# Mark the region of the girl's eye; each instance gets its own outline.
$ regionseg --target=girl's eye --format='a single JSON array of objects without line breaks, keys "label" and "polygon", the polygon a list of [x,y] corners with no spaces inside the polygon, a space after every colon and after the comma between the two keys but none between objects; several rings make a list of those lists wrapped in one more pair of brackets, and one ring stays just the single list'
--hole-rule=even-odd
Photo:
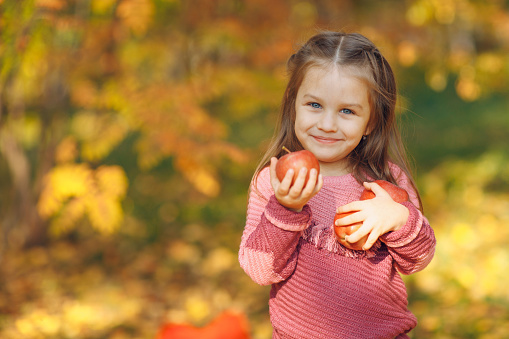
[{"label": "girl's eye", "polygon": [[317,109],[321,108],[321,105],[315,102],[312,102],[307,104],[313,108]]},{"label": "girl's eye", "polygon": [[354,111],[353,111],[349,109],[345,108],[340,111],[341,112],[347,114],[354,114]]}]

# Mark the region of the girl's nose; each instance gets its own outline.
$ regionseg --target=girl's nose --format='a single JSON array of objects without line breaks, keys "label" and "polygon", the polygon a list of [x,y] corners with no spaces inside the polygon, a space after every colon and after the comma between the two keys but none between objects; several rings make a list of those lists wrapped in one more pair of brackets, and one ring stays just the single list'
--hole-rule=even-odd
[{"label": "girl's nose", "polygon": [[326,132],[336,132],[337,130],[337,126],[336,113],[331,111],[326,111],[321,114],[319,119],[317,123],[317,127],[321,130],[325,131]]}]

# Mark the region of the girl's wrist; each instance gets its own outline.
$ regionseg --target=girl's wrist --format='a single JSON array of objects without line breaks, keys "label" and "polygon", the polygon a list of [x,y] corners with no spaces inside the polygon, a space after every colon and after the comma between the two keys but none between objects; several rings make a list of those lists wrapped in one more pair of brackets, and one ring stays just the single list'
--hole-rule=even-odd
[{"label": "girl's wrist", "polygon": [[302,206],[288,205],[278,200],[279,204],[289,210],[295,212],[299,213],[300,212],[303,210],[304,206]]},{"label": "girl's wrist", "polygon": [[400,221],[398,222],[393,230],[393,231],[397,231],[401,229],[402,227],[406,225],[407,222],[410,214],[410,212],[407,207],[401,204],[398,204],[400,207],[401,212],[397,214],[400,215]]}]

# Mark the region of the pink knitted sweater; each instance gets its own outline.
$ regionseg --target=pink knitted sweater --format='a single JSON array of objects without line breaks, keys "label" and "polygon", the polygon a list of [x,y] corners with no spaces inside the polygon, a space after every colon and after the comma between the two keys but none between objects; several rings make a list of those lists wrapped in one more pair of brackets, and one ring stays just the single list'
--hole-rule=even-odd
[{"label": "pink knitted sweater", "polygon": [[351,175],[324,177],[324,185],[320,192],[310,200],[301,212],[290,211],[278,203],[271,188],[269,169],[265,168],[258,176],[257,187],[252,186],[249,200],[246,225],[242,237],[239,254],[239,260],[242,267],[255,282],[262,285],[272,284],[269,303],[271,321],[274,331],[273,338],[353,338],[357,339],[392,338],[406,338],[406,334],[417,325],[416,317],[408,310],[406,288],[399,274],[410,274],[424,269],[433,257],[436,242],[433,231],[427,220],[417,208],[418,200],[406,177],[400,169],[394,166],[393,171],[398,180],[398,184],[409,192],[411,202],[402,203],[411,211],[407,222],[400,230],[382,235],[373,248],[367,251],[356,251],[345,248],[336,241],[332,225],[336,208],[359,198],[363,188]]}]

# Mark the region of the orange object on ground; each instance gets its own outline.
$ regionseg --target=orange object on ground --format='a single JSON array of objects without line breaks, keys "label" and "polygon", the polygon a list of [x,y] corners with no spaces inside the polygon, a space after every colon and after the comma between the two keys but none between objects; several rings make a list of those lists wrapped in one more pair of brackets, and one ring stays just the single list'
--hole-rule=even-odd
[{"label": "orange object on ground", "polygon": [[156,338],[157,339],[250,339],[248,321],[245,315],[229,311],[225,311],[219,315],[207,325],[203,327],[197,327],[187,324],[179,324],[167,323],[162,326]]}]

